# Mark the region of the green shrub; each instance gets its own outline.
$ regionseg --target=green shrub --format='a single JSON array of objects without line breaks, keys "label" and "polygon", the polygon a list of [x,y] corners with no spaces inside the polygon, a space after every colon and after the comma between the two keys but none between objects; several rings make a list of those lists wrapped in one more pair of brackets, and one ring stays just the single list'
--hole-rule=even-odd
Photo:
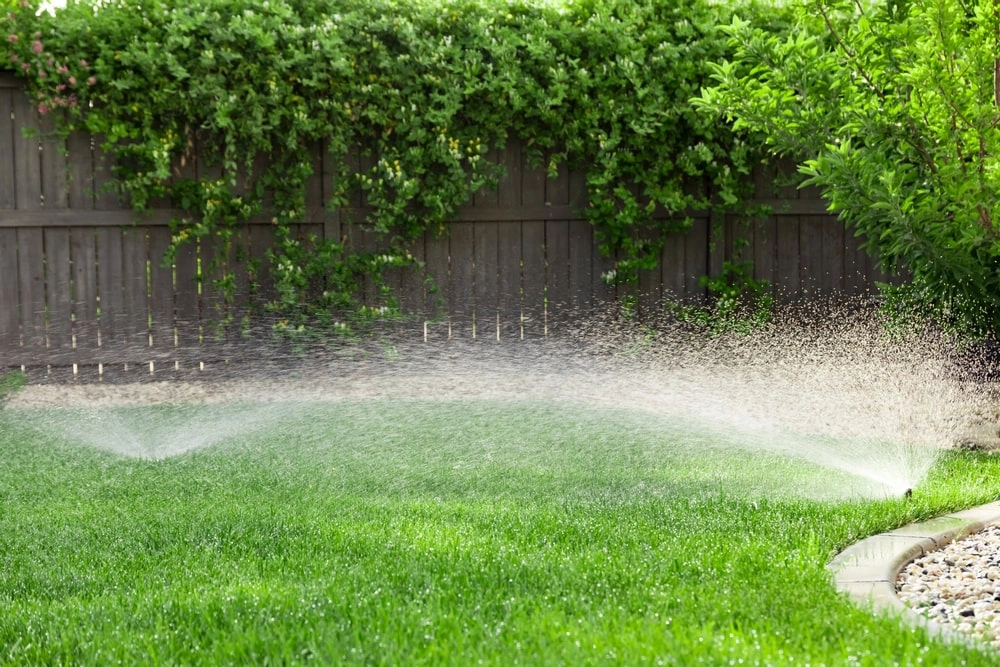
[{"label": "green shrub", "polygon": [[[488,159],[489,150],[520,138],[534,163],[586,165],[589,200],[584,213],[595,226],[604,252],[617,258],[608,280],[631,280],[641,268],[654,265],[665,233],[687,228],[686,211],[712,206],[705,185],[712,183],[719,207],[738,203],[738,177],[750,160],[751,148],[716,120],[697,113],[689,101],[708,80],[709,63],[726,56],[727,42],[716,26],[728,20],[729,9],[703,0],[588,0],[572,3],[377,0],[116,0],[71,2],[53,15],[36,11],[37,1],[22,3],[4,19],[6,60],[26,78],[40,111],[56,115],[62,132],[81,127],[101,137],[104,148],[118,154],[115,175],[122,194],[141,212],[156,198],[170,197],[186,214],[175,222],[174,245],[217,236],[227,248],[246,219],[264,212],[274,220],[277,242],[270,258],[279,296],[271,307],[296,321],[359,311],[358,291],[367,276],[389,294],[380,278],[385,267],[414,264],[407,244],[427,232],[439,232],[474,191],[497,183],[502,168]],[[380,252],[363,255],[333,239],[314,239],[308,248],[289,231],[305,217],[305,189],[317,145],[339,169],[326,183],[328,206],[336,211],[362,191],[372,209],[364,225],[382,237]],[[196,152],[209,167],[194,178],[171,176],[171,167]]]},{"label": "green shrub", "polygon": [[775,35],[736,18],[729,27],[733,58],[715,67],[714,82],[698,102],[707,109],[724,115],[738,127],[766,141],[775,152],[800,157],[806,182],[820,187],[832,210],[864,236],[885,269],[912,275],[909,285],[888,291],[896,311],[931,317],[956,332],[978,337],[1000,333],[1000,134],[996,131],[1000,110],[1000,20],[995,2],[956,3],[945,0],[913,0],[909,2],[860,3],[844,0],[815,0],[801,4],[794,27],[788,34]]}]

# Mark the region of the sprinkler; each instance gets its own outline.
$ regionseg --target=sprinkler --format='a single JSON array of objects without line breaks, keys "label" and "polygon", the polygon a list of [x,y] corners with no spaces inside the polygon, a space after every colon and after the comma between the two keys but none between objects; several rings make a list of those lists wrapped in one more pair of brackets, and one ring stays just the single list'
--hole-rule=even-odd
[{"label": "sprinkler", "polygon": [[906,500],[912,499],[913,492],[913,488],[907,488],[904,493],[903,495],[904,499],[908,499]]}]

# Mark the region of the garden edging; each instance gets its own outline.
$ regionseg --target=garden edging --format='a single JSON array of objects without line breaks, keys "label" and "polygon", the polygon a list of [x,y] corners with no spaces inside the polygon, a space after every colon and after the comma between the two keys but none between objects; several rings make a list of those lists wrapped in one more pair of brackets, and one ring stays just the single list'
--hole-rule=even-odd
[{"label": "garden edging", "polygon": [[978,645],[972,638],[923,616],[906,606],[896,594],[896,579],[906,565],[922,555],[939,550],[954,541],[981,531],[987,526],[1000,521],[1000,500],[974,508],[952,513],[869,537],[848,547],[837,555],[829,564],[837,589],[845,593],[858,604],[897,615],[905,621],[925,628],[929,633],[946,639]]}]

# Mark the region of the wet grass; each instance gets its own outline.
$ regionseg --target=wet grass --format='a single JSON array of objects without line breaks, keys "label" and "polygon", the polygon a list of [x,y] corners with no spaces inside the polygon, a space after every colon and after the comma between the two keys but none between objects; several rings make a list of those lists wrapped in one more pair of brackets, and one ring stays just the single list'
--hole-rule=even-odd
[{"label": "wet grass", "polygon": [[956,453],[946,456],[912,500],[822,500],[838,482],[830,473],[774,456],[734,450],[626,413],[521,404],[382,401],[305,407],[255,432],[161,461],[132,459],[43,434],[41,414],[0,410],[0,664],[24,664],[568,664],[768,664],[1000,664],[1000,654],[941,643],[892,619],[856,607],[835,591],[825,565],[840,549],[861,537],[1000,496],[1000,460],[984,454]]}]

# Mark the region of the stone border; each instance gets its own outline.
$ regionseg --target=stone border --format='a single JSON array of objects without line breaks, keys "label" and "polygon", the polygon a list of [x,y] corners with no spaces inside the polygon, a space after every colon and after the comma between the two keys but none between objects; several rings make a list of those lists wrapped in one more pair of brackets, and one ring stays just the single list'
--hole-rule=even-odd
[{"label": "stone border", "polygon": [[947,544],[983,530],[986,526],[1000,521],[1000,501],[949,514],[867,538],[846,548],[831,561],[828,567],[833,574],[835,586],[859,605],[872,607],[877,611],[887,612],[926,629],[930,634],[949,640],[980,646],[982,642],[936,622],[907,607],[896,594],[896,581],[903,568],[918,557],[942,549]]}]

